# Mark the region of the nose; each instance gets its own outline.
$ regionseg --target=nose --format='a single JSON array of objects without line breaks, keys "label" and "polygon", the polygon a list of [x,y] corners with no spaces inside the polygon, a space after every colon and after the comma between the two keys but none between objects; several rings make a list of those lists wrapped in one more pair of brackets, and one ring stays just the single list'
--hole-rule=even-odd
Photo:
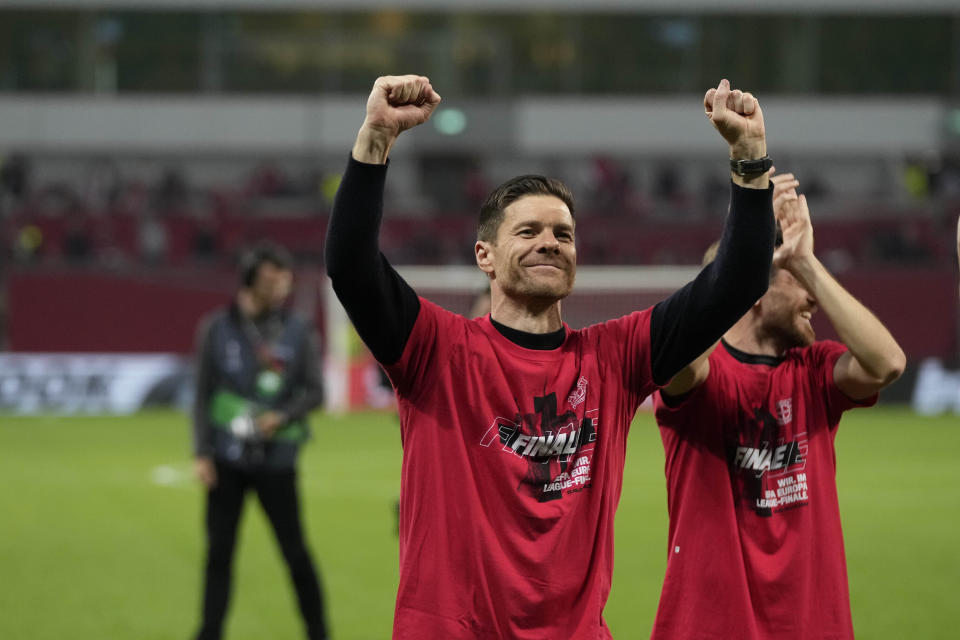
[{"label": "nose", "polygon": [[550,231],[545,231],[541,236],[541,243],[538,251],[546,253],[550,252],[557,253],[559,252],[560,243],[556,236]]}]

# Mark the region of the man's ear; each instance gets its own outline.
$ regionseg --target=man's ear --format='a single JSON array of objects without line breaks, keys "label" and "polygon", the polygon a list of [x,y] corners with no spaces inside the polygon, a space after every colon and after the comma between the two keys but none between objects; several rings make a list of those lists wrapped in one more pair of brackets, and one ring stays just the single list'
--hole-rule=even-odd
[{"label": "man's ear", "polygon": [[478,240],[475,244],[475,256],[478,267],[484,272],[489,275],[493,274],[494,269],[493,260],[493,245],[487,242]]}]

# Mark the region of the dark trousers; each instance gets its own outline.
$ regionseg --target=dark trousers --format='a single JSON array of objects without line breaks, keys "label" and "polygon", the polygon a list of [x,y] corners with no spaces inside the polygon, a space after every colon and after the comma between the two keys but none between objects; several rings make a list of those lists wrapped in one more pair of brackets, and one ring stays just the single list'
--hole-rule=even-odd
[{"label": "dark trousers", "polygon": [[311,556],[303,538],[295,471],[267,472],[247,472],[216,462],[217,485],[208,492],[206,515],[207,555],[203,604],[203,620],[196,640],[220,640],[231,589],[232,568],[237,529],[246,493],[250,487],[255,490],[274,531],[292,578],[309,639],[318,640],[327,638],[321,589]]}]

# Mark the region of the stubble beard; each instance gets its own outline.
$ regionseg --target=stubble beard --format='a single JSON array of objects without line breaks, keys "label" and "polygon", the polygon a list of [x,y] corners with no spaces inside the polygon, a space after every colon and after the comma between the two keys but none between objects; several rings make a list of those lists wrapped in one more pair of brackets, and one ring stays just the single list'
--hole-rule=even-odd
[{"label": "stubble beard", "polygon": [[563,280],[550,281],[534,278],[522,272],[523,267],[513,272],[514,277],[510,283],[500,285],[502,290],[508,297],[526,300],[547,306],[565,298],[571,293],[576,275],[565,271]]},{"label": "stubble beard", "polygon": [[792,311],[789,315],[785,314],[779,315],[765,324],[764,328],[768,334],[772,336],[778,344],[782,345],[784,350],[792,348],[805,347],[809,346],[815,342],[816,336],[814,329],[808,322],[801,319]]}]

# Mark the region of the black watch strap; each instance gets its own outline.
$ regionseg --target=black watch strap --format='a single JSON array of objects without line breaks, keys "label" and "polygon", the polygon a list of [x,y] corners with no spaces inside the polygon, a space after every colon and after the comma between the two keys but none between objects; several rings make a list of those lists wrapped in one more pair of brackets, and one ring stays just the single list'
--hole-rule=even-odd
[{"label": "black watch strap", "polygon": [[730,167],[733,172],[741,176],[758,175],[766,172],[774,165],[772,160],[767,154],[761,158],[748,160],[730,160]]}]

